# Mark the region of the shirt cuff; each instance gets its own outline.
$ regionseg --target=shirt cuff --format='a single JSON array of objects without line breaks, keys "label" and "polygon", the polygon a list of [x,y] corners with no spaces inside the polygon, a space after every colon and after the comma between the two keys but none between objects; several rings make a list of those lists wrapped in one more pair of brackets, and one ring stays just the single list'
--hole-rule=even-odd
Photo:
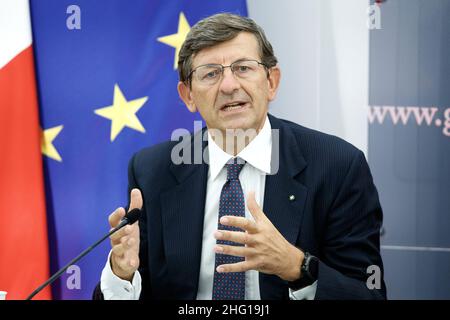
[{"label": "shirt cuff", "polygon": [[309,286],[308,286],[296,291],[289,289],[289,295],[291,300],[314,300],[317,288],[317,279],[314,283]]},{"label": "shirt cuff", "polygon": [[103,295],[105,300],[138,300],[140,296],[141,290],[141,286],[142,280],[139,271],[136,271],[131,282],[120,278],[116,276],[113,272],[111,268],[110,262],[111,252],[110,252],[105,266],[102,272],[100,284]]}]

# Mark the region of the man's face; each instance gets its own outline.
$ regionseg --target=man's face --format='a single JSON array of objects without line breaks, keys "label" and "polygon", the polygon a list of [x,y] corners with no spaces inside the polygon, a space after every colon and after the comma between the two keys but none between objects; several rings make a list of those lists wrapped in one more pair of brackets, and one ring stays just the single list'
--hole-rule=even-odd
[{"label": "man's face", "polygon": [[[271,68],[269,76],[264,66],[259,65],[256,73],[252,79],[244,79],[234,76],[230,68],[225,68],[222,78],[216,83],[212,85],[205,85],[192,76],[191,87],[181,82],[178,85],[179,94],[191,112],[199,111],[209,129],[218,129],[222,131],[229,129],[254,129],[259,131],[262,127],[268,110],[268,103],[275,98],[279,82],[280,74],[278,67]],[[225,66],[229,65],[236,61],[244,59],[261,61],[257,39],[252,33],[242,32],[233,39],[202,50],[193,57],[192,70],[199,66],[210,64],[221,64]],[[238,106],[230,107],[228,106],[238,103]]]}]

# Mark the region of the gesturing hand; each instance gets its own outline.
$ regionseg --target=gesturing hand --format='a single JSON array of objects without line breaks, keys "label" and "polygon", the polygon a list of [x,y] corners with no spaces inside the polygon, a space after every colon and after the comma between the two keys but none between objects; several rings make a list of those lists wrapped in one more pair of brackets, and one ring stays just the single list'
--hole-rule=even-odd
[{"label": "gesturing hand", "polygon": [[[139,266],[139,225],[137,220],[134,224],[125,226],[110,237],[112,249],[111,258],[111,265],[113,273],[122,279],[131,281],[134,275]],[[142,209],[143,202],[141,193],[139,189],[134,189],[131,191],[129,211],[135,208]],[[121,219],[125,216],[125,208],[117,208],[109,217],[109,222],[112,229],[119,224]]]},{"label": "gesturing hand", "polygon": [[255,200],[254,192],[250,192],[247,201],[247,206],[255,221],[252,221],[243,217],[225,216],[220,219],[220,223],[224,225],[237,227],[245,231],[233,231],[217,230],[214,235],[216,239],[231,241],[246,245],[244,246],[216,245],[215,250],[216,253],[242,257],[246,257],[244,261],[232,264],[221,265],[217,267],[217,272],[242,272],[250,270],[256,270],[264,273],[277,275],[284,280],[293,281],[300,277],[300,267],[304,257],[303,252],[288,242],[266,216]]}]

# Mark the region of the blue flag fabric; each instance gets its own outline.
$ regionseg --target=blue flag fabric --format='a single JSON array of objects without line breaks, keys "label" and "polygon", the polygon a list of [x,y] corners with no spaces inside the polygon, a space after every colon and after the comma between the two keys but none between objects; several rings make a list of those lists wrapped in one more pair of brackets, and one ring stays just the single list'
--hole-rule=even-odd
[{"label": "blue flag fabric", "polygon": [[[179,128],[194,129],[193,121],[201,119],[199,114],[191,114],[180,100],[176,89],[178,74],[174,67],[176,50],[189,27],[204,17],[220,12],[230,12],[247,15],[245,0],[206,1],[202,0],[169,1],[149,0],[68,1],[36,0],[31,2],[33,33],[39,95],[41,124],[44,140],[43,150],[46,179],[46,197],[52,274],[109,230],[108,215],[118,207],[127,205],[127,168],[130,157],[141,148],[169,139],[173,130]],[[93,289],[98,282],[110,248],[109,240],[102,245],[63,275],[52,287],[54,299],[90,299]]]}]

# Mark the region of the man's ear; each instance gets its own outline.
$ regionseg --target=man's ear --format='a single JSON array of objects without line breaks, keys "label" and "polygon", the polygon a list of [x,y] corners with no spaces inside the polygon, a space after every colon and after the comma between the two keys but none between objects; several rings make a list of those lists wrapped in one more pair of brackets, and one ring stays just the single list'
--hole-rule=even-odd
[{"label": "man's ear", "polygon": [[197,111],[197,109],[193,100],[191,90],[190,85],[180,81],[177,86],[178,92],[180,97],[183,101],[190,112],[194,112],[193,113]]},{"label": "man's ear", "polygon": [[276,96],[280,82],[281,76],[281,71],[278,65],[277,63],[277,65],[273,67],[270,69],[268,78],[269,92],[268,96],[269,100],[270,101],[274,100]]}]

